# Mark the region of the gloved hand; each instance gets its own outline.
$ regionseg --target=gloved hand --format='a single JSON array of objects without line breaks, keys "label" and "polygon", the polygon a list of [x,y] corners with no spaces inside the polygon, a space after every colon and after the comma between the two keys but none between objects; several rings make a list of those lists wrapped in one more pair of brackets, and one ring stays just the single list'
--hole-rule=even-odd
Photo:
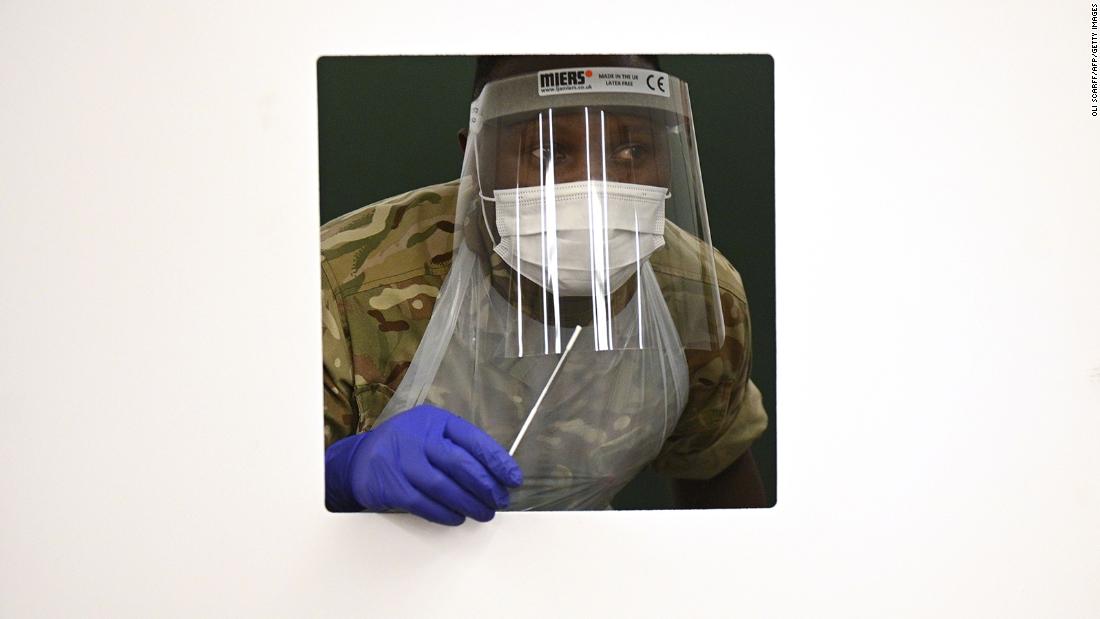
[{"label": "gloved hand", "polygon": [[443,409],[424,404],[395,416],[368,432],[355,435],[333,443],[326,452],[326,503],[330,511],[382,511],[399,508],[439,524],[458,525],[468,516],[482,522],[492,520],[495,510],[507,507],[509,499],[505,486],[517,487],[522,483],[522,472],[507,451],[480,428]]}]

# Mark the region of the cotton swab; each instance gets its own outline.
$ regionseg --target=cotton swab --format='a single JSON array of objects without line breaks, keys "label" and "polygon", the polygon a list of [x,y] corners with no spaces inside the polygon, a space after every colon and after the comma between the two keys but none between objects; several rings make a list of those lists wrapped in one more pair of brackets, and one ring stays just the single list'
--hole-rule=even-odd
[{"label": "cotton swab", "polygon": [[569,353],[581,331],[581,326],[578,325],[575,329],[573,334],[567,344],[558,362],[541,393],[534,404],[509,451],[509,455],[513,456],[532,421],[540,405],[547,393],[563,363],[566,357]]}]

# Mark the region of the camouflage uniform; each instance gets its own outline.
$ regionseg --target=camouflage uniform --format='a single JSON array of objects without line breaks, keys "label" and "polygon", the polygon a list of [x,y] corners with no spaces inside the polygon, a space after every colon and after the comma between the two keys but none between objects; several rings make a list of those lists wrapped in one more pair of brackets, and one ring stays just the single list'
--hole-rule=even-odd
[{"label": "camouflage uniform", "polygon": [[[371,429],[405,374],[423,335],[451,261],[458,180],[411,191],[356,210],[321,226],[323,333],[325,447],[338,439]],[[657,471],[670,477],[703,479],[714,476],[735,461],[766,428],[767,420],[759,392],[749,378],[751,347],[747,300],[739,275],[717,251],[715,260],[726,329],[724,345],[717,351],[686,350],[690,387],[687,406],[653,464]],[[652,259],[654,270],[661,277],[660,251]],[[676,302],[668,305],[675,318]]]}]

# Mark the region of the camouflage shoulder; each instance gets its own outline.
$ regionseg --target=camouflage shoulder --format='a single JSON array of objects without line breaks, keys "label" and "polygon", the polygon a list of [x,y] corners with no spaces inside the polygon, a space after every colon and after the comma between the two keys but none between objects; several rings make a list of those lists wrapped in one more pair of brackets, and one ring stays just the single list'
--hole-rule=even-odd
[{"label": "camouflage shoulder", "polygon": [[709,280],[710,257],[706,255],[708,251],[713,257],[714,275],[720,289],[732,295],[741,301],[746,303],[746,294],[741,276],[731,263],[717,249],[709,248],[703,241],[670,222],[665,221],[665,246],[653,255],[651,262],[656,273],[668,277],[678,277],[698,281]]},{"label": "camouflage shoulder", "polygon": [[320,244],[323,267],[332,279],[339,297],[346,297],[394,281],[425,273],[444,274],[451,263],[456,202],[459,180],[449,182],[420,188],[370,204],[325,223],[320,227]]},{"label": "camouflage shoulder", "polygon": [[716,249],[713,249],[717,280],[720,288],[731,293],[741,301],[745,302],[747,296],[741,275],[727,258],[720,252]]}]

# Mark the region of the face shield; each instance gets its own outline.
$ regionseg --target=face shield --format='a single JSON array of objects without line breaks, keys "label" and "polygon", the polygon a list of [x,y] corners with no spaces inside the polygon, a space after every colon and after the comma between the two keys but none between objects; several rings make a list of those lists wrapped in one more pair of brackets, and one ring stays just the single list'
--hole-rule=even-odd
[{"label": "face shield", "polygon": [[511,509],[597,509],[606,507],[616,492],[657,455],[687,402],[688,381],[684,349],[715,351],[722,345],[724,330],[686,84],[674,77],[644,69],[590,67],[539,72],[490,82],[473,104],[457,205],[452,265],[412,364],[378,422],[426,401],[449,410],[480,426],[504,446],[512,446],[527,481],[512,493]]}]

